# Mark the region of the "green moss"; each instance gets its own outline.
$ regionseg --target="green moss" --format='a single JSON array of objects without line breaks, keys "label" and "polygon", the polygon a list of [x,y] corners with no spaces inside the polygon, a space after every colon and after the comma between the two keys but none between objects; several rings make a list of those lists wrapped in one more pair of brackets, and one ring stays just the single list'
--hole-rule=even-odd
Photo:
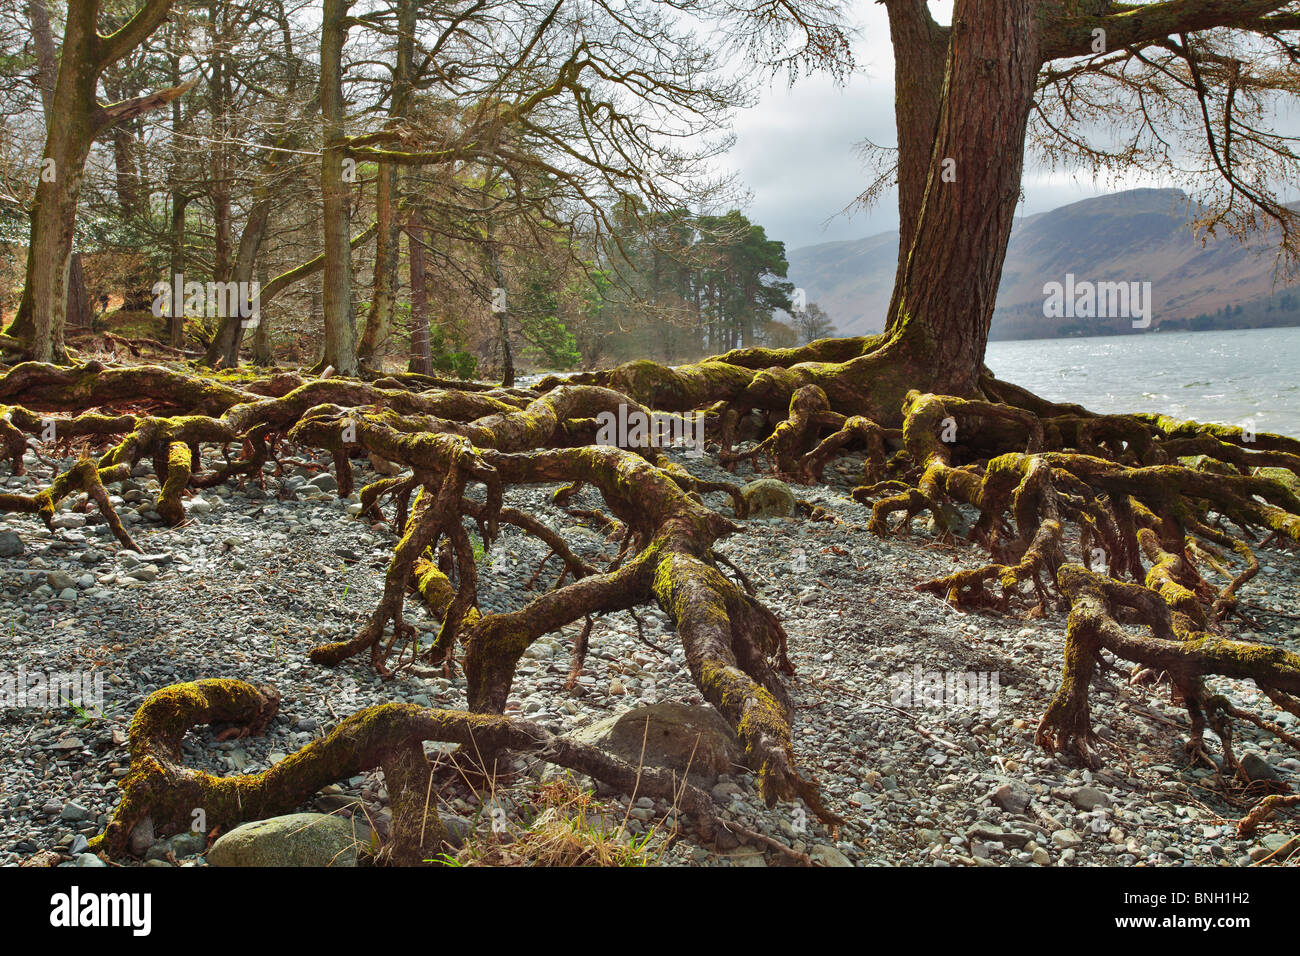
[{"label": "green moss", "polygon": [[182,496],[191,476],[192,456],[189,445],[177,440],[169,445],[166,459],[167,473],[156,503],[156,510],[170,525],[175,526],[183,522],[185,517]]}]

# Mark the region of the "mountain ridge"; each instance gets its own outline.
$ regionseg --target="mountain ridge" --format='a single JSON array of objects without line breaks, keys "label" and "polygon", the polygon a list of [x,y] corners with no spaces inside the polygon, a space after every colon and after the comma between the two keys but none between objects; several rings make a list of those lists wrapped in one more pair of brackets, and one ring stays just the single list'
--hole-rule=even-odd
[{"label": "mountain ridge", "polygon": [[[1300,292],[1275,281],[1276,235],[1265,231],[1245,245],[1232,237],[1197,239],[1189,225],[1197,212],[1186,193],[1178,189],[1142,188],[1088,198],[1018,219],[1013,227],[990,335],[991,339],[1024,339],[1134,332],[1134,314],[1046,316],[1044,285],[1074,276],[1079,283],[1150,282],[1151,328],[1182,329],[1244,328],[1300,324]],[[895,230],[855,240],[834,241],[801,247],[787,253],[789,280],[826,311],[842,336],[880,331],[892,291],[899,233]]]}]

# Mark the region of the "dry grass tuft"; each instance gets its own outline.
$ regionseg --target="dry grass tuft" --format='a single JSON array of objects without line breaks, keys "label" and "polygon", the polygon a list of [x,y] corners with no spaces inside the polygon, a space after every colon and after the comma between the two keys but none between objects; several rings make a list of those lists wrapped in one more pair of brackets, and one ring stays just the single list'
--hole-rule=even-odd
[{"label": "dry grass tuft", "polygon": [[471,838],[455,855],[444,855],[438,860],[448,865],[465,866],[559,867],[643,867],[656,864],[668,841],[653,830],[643,835],[630,834],[624,822],[615,822],[623,809],[600,803],[592,792],[579,789],[568,776],[540,784],[534,802],[540,811],[527,828],[504,834],[488,834]]}]

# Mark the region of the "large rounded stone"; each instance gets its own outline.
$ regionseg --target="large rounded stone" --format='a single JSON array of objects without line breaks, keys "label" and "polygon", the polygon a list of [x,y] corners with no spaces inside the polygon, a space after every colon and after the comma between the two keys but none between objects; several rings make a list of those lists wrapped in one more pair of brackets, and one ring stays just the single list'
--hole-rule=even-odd
[{"label": "large rounded stone", "polygon": [[220,837],[206,854],[209,865],[223,867],[356,867],[358,843],[369,838],[369,827],[354,825],[353,821],[336,816],[311,813],[297,813],[244,824]]},{"label": "large rounded stone", "polygon": [[784,482],[770,478],[763,478],[749,483],[742,488],[742,494],[748,505],[748,518],[786,517],[792,515],[795,509],[795,496]]},{"label": "large rounded stone", "polygon": [[630,763],[675,770],[680,774],[690,768],[689,778],[698,785],[711,787],[720,773],[730,773],[741,765],[742,751],[729,725],[712,707],[688,705],[676,702],[662,702],[636,708],[616,717],[607,718],[570,734],[572,739],[601,748]]},{"label": "large rounded stone", "polygon": [[24,550],[24,545],[21,538],[17,533],[10,530],[0,530],[0,557],[15,557],[21,555]]}]

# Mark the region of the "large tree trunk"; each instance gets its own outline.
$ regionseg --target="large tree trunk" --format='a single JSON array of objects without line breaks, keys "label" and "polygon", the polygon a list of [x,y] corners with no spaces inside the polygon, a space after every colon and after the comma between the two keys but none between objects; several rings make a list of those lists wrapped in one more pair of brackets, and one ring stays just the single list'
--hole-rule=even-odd
[{"label": "large tree trunk", "polygon": [[34,200],[24,289],[16,318],[8,334],[30,344],[33,359],[44,362],[66,362],[64,339],[67,280],[83,169],[94,131],[91,120],[99,68],[95,60],[97,35],[93,16],[69,14],[43,158],[42,175]]},{"label": "large tree trunk", "polygon": [[349,182],[345,179],[344,108],[342,88],[342,52],[346,31],[345,20],[349,5],[348,0],[324,0],[321,39],[321,106],[324,125],[325,147],[321,156],[324,246],[323,306],[324,314],[324,352],[320,365],[333,367],[338,374],[354,376],[359,372],[356,351],[356,332],[353,320],[350,283]]},{"label": "large tree trunk", "polygon": [[396,287],[400,230],[396,214],[396,168],[390,163],[380,163],[376,188],[376,219],[378,224],[371,299],[358,352],[359,363],[371,368],[378,368],[390,336]]},{"label": "large tree trunk", "polygon": [[893,296],[885,320],[887,330],[895,324],[908,256],[919,219],[940,116],[947,59],[949,30],[938,25],[930,15],[925,0],[899,0],[887,4],[891,37],[895,55],[895,108],[898,144],[897,177],[900,242]]},{"label": "large tree trunk", "polygon": [[411,296],[411,333],[408,371],[426,375],[432,375],[430,327],[428,311],[427,281],[423,240],[425,234],[418,211],[412,214],[407,230]]},{"label": "large tree trunk", "polygon": [[[54,105],[54,97],[58,73],[58,56],[49,19],[49,12],[45,0],[29,0],[28,9],[32,35],[37,60],[36,83],[40,92],[45,120],[48,125]],[[73,254],[70,263],[65,316],[67,325],[80,328],[89,328],[91,323],[91,309],[85,285],[80,254]]]},{"label": "large tree trunk", "polygon": [[922,203],[895,296],[898,311],[890,317],[889,342],[878,354],[900,364],[910,387],[956,395],[976,393],[997,291],[1019,197],[1027,123],[1041,60],[1038,23],[1033,15],[1034,0],[958,0],[954,13],[938,130],[928,167]]},{"label": "large tree trunk", "polygon": [[99,76],[106,66],[129,53],[155,29],[170,9],[170,0],[149,0],[118,32],[102,38],[96,30],[99,7],[97,0],[70,4],[48,126],[40,180],[33,205],[24,290],[15,321],[7,331],[13,337],[27,344],[35,361],[67,361],[64,341],[67,301],[67,285],[77,208],[85,163],[93,138],[103,131],[168,102],[189,89],[185,85],[101,108],[96,97]]}]

